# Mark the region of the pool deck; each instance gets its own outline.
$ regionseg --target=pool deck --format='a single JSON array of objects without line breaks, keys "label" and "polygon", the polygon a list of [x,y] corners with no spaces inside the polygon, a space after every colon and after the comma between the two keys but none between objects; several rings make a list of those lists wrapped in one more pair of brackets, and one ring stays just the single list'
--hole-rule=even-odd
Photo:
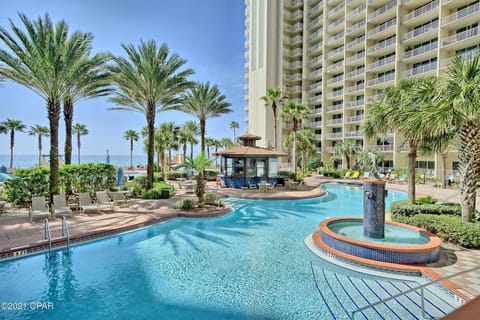
[{"label": "pool deck", "polygon": [[[175,209],[175,203],[185,197],[197,198],[192,194],[188,194],[180,188],[171,199],[154,200],[132,199],[126,204],[116,206],[114,211],[99,213],[94,212],[80,215],[75,215],[71,218],[67,218],[71,236],[78,239],[128,230],[182,216],[199,217],[226,214],[230,209],[205,210],[199,213],[191,213]],[[28,218],[28,211],[16,209],[13,213],[11,208],[7,214],[0,215],[0,254],[15,251],[20,251],[30,247],[45,244],[43,220],[36,220],[31,224]],[[235,197],[251,199],[292,199],[309,198],[321,196],[323,192],[318,186],[322,183],[333,181],[340,181],[350,183],[359,183],[359,180],[334,180],[317,176],[306,179],[305,184],[296,190],[286,190],[282,185],[266,192],[258,192],[258,190],[247,190],[223,188],[216,186],[214,182],[208,182],[208,191],[213,191],[225,197]],[[473,250],[465,249],[455,245],[443,243],[440,262],[427,266],[434,272],[442,277],[473,268],[480,265],[480,250]],[[464,291],[465,296],[473,298],[480,295],[480,270],[452,279],[457,288]],[[418,196],[430,195],[439,200],[459,203],[459,190],[437,188],[430,184],[417,184],[416,191]],[[61,220],[57,219],[50,222],[53,238],[60,237],[61,233]],[[388,183],[386,188],[401,191],[407,191],[407,185]],[[480,197],[477,197],[477,206],[480,206]]]}]

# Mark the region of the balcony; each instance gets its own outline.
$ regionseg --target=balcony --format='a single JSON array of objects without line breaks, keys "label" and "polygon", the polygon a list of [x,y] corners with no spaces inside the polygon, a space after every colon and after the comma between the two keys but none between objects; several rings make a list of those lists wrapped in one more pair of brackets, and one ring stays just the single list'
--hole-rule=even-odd
[{"label": "balcony", "polygon": [[[325,135],[327,139],[342,139],[343,137],[343,132],[336,132],[334,133],[328,133]],[[335,147],[331,147],[333,148],[333,151],[331,152],[334,152]]]},{"label": "balcony", "polygon": [[345,94],[358,94],[358,91],[362,91],[365,88],[364,83],[361,83],[354,86],[347,87],[345,90]]},{"label": "balcony", "polygon": [[366,5],[366,3],[363,3],[360,5],[349,13],[348,12],[347,19],[348,21],[352,21],[352,19],[357,20],[358,20],[359,17],[364,18],[365,16],[365,14],[361,14],[361,13],[365,13]]},{"label": "balcony", "polygon": [[302,49],[300,48],[296,48],[298,49],[292,50],[284,49],[283,52],[285,56],[292,57],[297,57],[302,55]]},{"label": "balcony", "polygon": [[307,126],[311,128],[312,128],[322,127],[322,121],[315,121],[307,123]]},{"label": "balcony", "polygon": [[364,120],[364,115],[357,115],[355,116],[351,116],[346,118],[345,121],[347,123],[351,123],[360,122]]},{"label": "balcony", "polygon": [[285,44],[293,46],[296,45],[301,44],[303,40],[303,37],[300,35],[298,35],[294,37],[286,37],[284,41]]},{"label": "balcony", "polygon": [[358,51],[358,49],[365,46],[365,35],[363,35],[351,41],[346,44],[346,50],[349,51]]},{"label": "balcony", "polygon": [[308,26],[309,29],[312,29],[322,24],[323,20],[323,14],[322,14],[317,17],[309,22],[307,26]]},{"label": "balcony", "polygon": [[341,17],[339,18],[333,22],[334,23],[329,24],[327,28],[328,32],[336,32],[342,29],[344,25],[344,17]]},{"label": "balcony", "polygon": [[391,63],[394,63],[396,59],[396,57],[397,56],[393,55],[386,58],[381,59],[367,65],[367,70],[370,71],[374,71],[379,72],[385,70],[389,68]]},{"label": "balcony", "polygon": [[309,9],[307,13],[309,17],[314,15],[314,14],[323,12],[323,1],[320,1],[320,2],[310,9]]},{"label": "balcony", "polygon": [[344,77],[344,75],[342,74],[337,76],[336,76],[328,80],[327,81],[327,87],[330,87],[335,85],[336,83],[338,86],[338,82],[339,82],[343,81]]},{"label": "balcony", "polygon": [[364,29],[366,19],[364,19],[354,24],[346,29],[346,35],[349,36],[354,36],[358,34],[364,34],[365,32],[365,27]]},{"label": "balcony", "polygon": [[345,102],[344,105],[344,109],[348,109],[363,108],[365,104],[365,100],[363,99],[358,100],[349,102]]},{"label": "balcony", "polygon": [[286,74],[284,75],[284,79],[288,81],[300,81],[302,79],[302,75],[301,73],[297,73],[295,74]]},{"label": "balcony", "polygon": [[[321,108],[316,108],[312,110],[312,115],[315,116],[321,116],[322,114],[322,108],[320,107]],[[321,121],[314,121],[315,125],[320,126],[321,126]]]},{"label": "balcony", "polygon": [[327,73],[332,74],[330,73],[335,73],[339,72],[343,70],[343,60],[342,60],[327,67]]},{"label": "balcony", "polygon": [[[344,109],[343,108],[343,104],[339,104],[337,105],[331,106],[326,108],[326,113],[331,113],[336,111]],[[330,122],[328,121],[332,121],[334,120],[329,120],[328,119],[327,124],[333,124],[333,122],[328,123]],[[336,118],[335,120],[337,120]]]},{"label": "balcony", "polygon": [[328,17],[329,19],[333,19],[337,17],[343,13],[343,10],[345,6],[345,4],[342,0],[342,2],[336,6],[328,12]]},{"label": "balcony", "polygon": [[344,31],[342,31],[336,34],[332,37],[330,37],[327,41],[327,45],[332,46],[337,46],[343,43],[344,37]]},{"label": "balcony", "polygon": [[346,131],[344,134],[345,138],[356,138],[364,136],[362,135],[364,134],[360,131]]},{"label": "balcony", "polygon": [[346,80],[351,81],[352,81],[364,78],[365,69],[366,68],[363,67],[359,68],[347,73],[345,77]]},{"label": "balcony", "polygon": [[459,27],[462,23],[463,25],[466,23],[459,20],[464,20],[474,16],[477,15],[474,20],[478,22],[478,14],[480,11],[480,3],[476,3],[473,5],[471,5],[465,8],[454,13],[443,18],[442,22],[442,26],[457,27]]},{"label": "balcony", "polygon": [[301,93],[302,87],[300,86],[296,86],[292,87],[288,86],[285,88],[285,92],[288,94],[290,94]]},{"label": "balcony", "polygon": [[285,64],[287,68],[292,69],[297,69],[302,67],[302,61],[294,61],[296,62],[287,63]]},{"label": "balcony", "polygon": [[294,33],[303,31],[303,24],[299,22],[294,25],[286,25],[284,29],[291,33]]},{"label": "balcony", "polygon": [[319,89],[322,89],[322,85],[323,85],[322,81],[319,82],[311,84],[307,87],[309,91],[315,91]]},{"label": "balcony", "polygon": [[381,7],[370,14],[368,16],[369,23],[374,23],[379,20],[380,17],[383,20],[389,19],[393,18],[396,14],[396,10],[392,9],[396,9],[397,3],[396,5],[397,0],[394,0]]},{"label": "balcony", "polygon": [[320,39],[321,40],[323,36],[323,28],[320,28],[313,33],[309,35],[308,34],[307,40],[310,42],[315,41]]},{"label": "balcony", "polygon": [[365,51],[363,51],[353,56],[346,58],[345,62],[347,66],[348,65],[360,65],[364,64]]},{"label": "balcony", "polygon": [[307,100],[308,104],[310,104],[321,103],[322,101],[322,95],[320,94],[321,95],[317,95],[312,97]]},{"label": "balcony", "polygon": [[438,20],[435,20],[428,24],[424,25],[409,32],[403,35],[403,40],[405,43],[414,42],[412,41],[418,42],[430,39],[435,36],[437,35],[438,29]]},{"label": "balcony", "polygon": [[372,30],[370,30],[367,34],[368,38],[373,39],[377,39],[384,38],[391,35],[395,33],[395,28],[398,19],[394,18],[381,24],[376,27]]},{"label": "balcony", "polygon": [[314,54],[321,51],[323,43],[321,42],[318,43],[308,49],[307,53],[310,55]]},{"label": "balcony", "polygon": [[283,2],[286,7],[295,8],[304,6],[303,5],[303,0],[284,0],[284,2]]},{"label": "balcony", "polygon": [[373,46],[368,48],[366,52],[370,55],[377,56],[385,55],[383,54],[388,53],[393,50],[394,50],[396,42],[396,37],[392,37],[385,40],[383,40],[379,42]]},{"label": "balcony", "polygon": [[368,149],[372,149],[384,152],[392,152],[394,150],[393,145],[375,145],[371,146],[367,146]]},{"label": "balcony", "polygon": [[344,51],[344,45],[342,45],[327,53],[327,58],[331,60],[336,60],[342,57],[343,57]]},{"label": "balcony", "polygon": [[[406,51],[403,56],[403,60],[406,62],[411,62],[409,63],[416,62],[421,60],[425,60],[426,58],[436,56],[437,52],[438,45],[438,41],[433,42],[414,49]],[[427,56],[428,52],[430,55]]]},{"label": "balcony", "polygon": [[322,68],[321,68],[319,69],[318,69],[308,73],[308,79],[313,80],[311,79],[315,79],[322,76]]},{"label": "balcony", "polygon": [[428,72],[432,71],[436,71],[437,67],[437,61],[435,61],[435,62],[427,64],[414,68],[408,69],[402,72],[402,78],[406,78],[414,76],[423,75]]},{"label": "balcony", "polygon": [[343,96],[343,90],[338,90],[327,94],[327,99],[332,99]]},{"label": "balcony", "polygon": [[285,18],[289,19],[290,20],[294,20],[299,19],[303,17],[303,10],[296,10],[295,12],[287,13],[285,14]]},{"label": "balcony", "polygon": [[436,10],[439,6],[439,1],[437,0],[420,7],[406,15],[403,19],[403,24],[407,26],[411,24],[421,24],[431,20],[438,15],[438,10]]},{"label": "balcony", "polygon": [[307,64],[308,67],[312,67],[314,66],[322,63],[323,56],[322,55],[318,55],[320,56],[317,56],[309,60]]},{"label": "balcony", "polygon": [[391,81],[395,79],[395,73],[392,73],[387,75],[379,77],[374,79],[368,80],[367,84],[369,87],[383,84],[387,82]]},{"label": "balcony", "polygon": [[456,48],[464,47],[478,43],[478,36],[480,33],[480,28],[478,25],[477,27],[464,31],[448,37],[442,40],[442,47],[447,47],[453,49],[458,49]]}]

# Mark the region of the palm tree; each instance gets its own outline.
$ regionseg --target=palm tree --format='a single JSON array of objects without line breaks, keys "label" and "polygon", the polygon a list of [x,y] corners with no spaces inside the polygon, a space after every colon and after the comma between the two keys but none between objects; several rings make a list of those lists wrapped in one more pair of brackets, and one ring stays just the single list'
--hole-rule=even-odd
[{"label": "palm tree", "polygon": [[138,141],[140,137],[138,133],[134,130],[130,129],[126,131],[125,132],[123,138],[130,141],[130,169],[134,168],[133,167],[133,151],[134,141]]},{"label": "palm tree", "polygon": [[[190,144],[190,156],[193,160],[193,149],[194,145],[198,144],[197,136],[200,135],[200,128],[199,123],[193,120],[187,120],[182,126],[182,131],[184,132],[185,136],[186,142]],[[186,153],[183,158],[186,159]],[[186,148],[184,152],[185,154],[186,152]]]},{"label": "palm tree", "polygon": [[419,117],[422,121],[422,125],[430,131],[432,136],[447,135],[452,126],[458,128],[458,153],[460,177],[460,199],[462,210],[462,218],[467,221],[471,221],[476,205],[476,185],[480,178],[480,123],[480,53],[475,56],[464,59],[457,57],[453,58],[452,64],[440,80],[437,100],[438,104],[433,104],[426,108]]},{"label": "palm tree", "polygon": [[220,147],[224,147],[222,148],[227,149],[233,147],[235,144],[230,138],[226,137],[220,139]]},{"label": "palm tree", "polygon": [[204,202],[205,187],[204,178],[203,172],[209,167],[213,164],[213,160],[208,159],[203,151],[199,156],[194,159],[187,157],[184,164],[180,165],[187,170],[193,170],[199,173],[196,177],[197,181],[197,192],[196,192],[198,199],[198,203],[200,207],[203,206]]},{"label": "palm tree", "polygon": [[10,168],[13,168],[13,152],[15,136],[15,131],[21,132],[25,132],[24,131],[26,127],[20,120],[11,119],[7,119],[7,120],[1,123],[0,126],[4,128],[3,129],[2,131],[6,133],[10,133]]},{"label": "palm tree", "polygon": [[72,131],[74,107],[74,103],[85,99],[105,96],[111,92],[109,76],[105,70],[104,66],[108,59],[108,55],[104,54],[97,54],[90,58],[88,57],[90,53],[93,36],[87,33],[87,39],[79,50],[83,50],[83,55],[78,57],[79,59],[71,70],[68,76],[69,80],[68,86],[63,98],[63,111],[66,133],[65,137],[64,154],[65,164],[71,164],[72,146]]},{"label": "palm tree", "polygon": [[430,135],[422,124],[422,119],[418,117],[422,108],[431,103],[435,94],[435,79],[431,78],[410,78],[401,80],[396,87],[386,89],[382,100],[370,106],[367,110],[367,116],[364,125],[364,131],[367,137],[374,137],[381,134],[385,135],[388,129],[397,130],[404,138],[409,147],[408,158],[408,204],[415,204],[415,171],[417,154],[417,150],[420,143]]},{"label": "palm tree", "polygon": [[233,141],[237,140],[236,139],[236,129],[240,128],[239,127],[239,123],[235,121],[231,121],[230,124],[230,128],[233,129]]},{"label": "palm tree", "polygon": [[282,106],[281,115],[282,118],[292,123],[293,141],[293,150],[292,155],[293,159],[292,161],[294,168],[294,173],[296,178],[297,172],[297,164],[296,160],[297,156],[296,151],[296,133],[300,126],[303,120],[308,119],[311,114],[311,110],[309,109],[307,105],[295,102],[296,101],[291,101],[286,105]]},{"label": "palm tree", "polygon": [[288,97],[283,95],[281,91],[281,88],[269,88],[267,89],[267,93],[266,95],[261,97],[260,99],[264,101],[265,101],[265,106],[269,106],[272,108],[274,123],[274,141],[273,146],[275,151],[277,147],[277,108],[281,108],[286,101],[288,100]]},{"label": "palm tree", "polygon": [[352,156],[361,150],[361,146],[356,145],[355,141],[350,139],[351,140],[346,140],[338,142],[335,146],[334,151],[335,155],[338,159],[342,159],[344,155],[347,163],[347,169],[350,169],[350,164],[351,156]]},{"label": "palm tree", "polygon": [[147,154],[147,175],[146,188],[151,189],[153,185],[153,176],[155,119],[157,112],[176,106],[180,101],[179,96],[192,85],[187,79],[194,71],[190,69],[181,70],[186,61],[176,54],[170,54],[167,44],[162,44],[159,48],[154,41],[141,42],[137,49],[132,45],[121,44],[129,59],[121,57],[112,57],[114,64],[109,67],[113,82],[117,89],[114,96],[108,100],[119,105],[109,110],[138,111],[146,116],[148,139]]},{"label": "palm tree", "polygon": [[38,161],[38,165],[41,166],[42,143],[42,137],[48,137],[49,135],[49,131],[48,127],[40,125],[36,124],[38,125],[32,126],[31,126],[29,131],[29,135],[33,136],[37,135],[38,137],[38,146],[39,154]]},{"label": "palm tree", "polygon": [[205,140],[207,151],[207,159],[210,159],[210,147],[215,146],[215,139],[208,137],[207,136]]},{"label": "palm tree", "polygon": [[315,153],[315,147],[316,137],[314,131],[310,128],[305,126],[296,131],[297,149],[301,153],[302,159],[301,166],[302,172],[306,172],[307,160],[311,155]]},{"label": "palm tree", "polygon": [[78,154],[77,156],[78,160],[78,164],[80,164],[80,155],[81,141],[81,137],[82,135],[86,135],[88,134],[88,130],[85,125],[78,123],[76,123],[76,124],[72,126],[72,133],[77,135],[77,146]]},{"label": "palm tree", "polygon": [[217,86],[215,85],[211,87],[208,81],[204,83],[197,82],[194,86],[183,95],[182,104],[168,108],[171,109],[178,110],[196,117],[199,121],[200,125],[201,147],[201,152],[206,152],[205,138],[206,126],[206,119],[217,117],[234,111],[230,108],[231,104],[225,101],[225,96],[221,94]]},{"label": "palm tree", "polygon": [[63,21],[53,24],[48,14],[33,21],[29,20],[25,14],[19,13],[20,20],[24,26],[25,32],[10,19],[12,35],[4,28],[0,28],[0,39],[4,45],[0,53],[0,59],[3,63],[0,67],[0,74],[32,90],[43,98],[46,102],[50,133],[50,164],[49,191],[50,197],[58,193],[58,132],[61,101],[64,96],[71,81],[69,77],[73,74],[72,70],[83,55],[83,47],[89,40],[88,34],[77,32],[70,35],[68,25]]}]

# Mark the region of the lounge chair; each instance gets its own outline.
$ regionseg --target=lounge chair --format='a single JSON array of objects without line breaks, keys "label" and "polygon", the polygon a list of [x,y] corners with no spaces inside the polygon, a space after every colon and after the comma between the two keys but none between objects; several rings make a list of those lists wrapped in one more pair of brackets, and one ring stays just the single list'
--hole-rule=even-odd
[{"label": "lounge chair", "polygon": [[101,207],[106,208],[113,210],[114,208],[114,204],[110,199],[108,195],[107,191],[98,191],[96,192],[96,196],[97,202],[96,200],[97,206],[97,207]]},{"label": "lounge chair", "polygon": [[253,184],[255,183],[250,183],[250,181],[247,181],[248,187],[248,189],[257,189],[257,185]]},{"label": "lounge chair", "polygon": [[349,171],[347,171],[344,176],[343,178],[345,179],[349,179],[350,177],[351,172]]},{"label": "lounge chair", "polygon": [[79,193],[79,209],[82,214],[85,210],[92,210],[97,211],[99,208],[98,204],[92,200],[89,192],[81,192],[83,193]]},{"label": "lounge chair", "polygon": [[47,204],[44,196],[40,196],[36,197],[32,197],[32,204],[30,207],[29,215],[30,221],[32,223],[34,218],[46,218],[50,217],[50,212],[48,204]]},{"label": "lounge chair", "polygon": [[370,172],[369,171],[365,171],[362,177],[362,179],[368,179],[370,174]]},{"label": "lounge chair", "polygon": [[360,174],[360,172],[359,171],[355,171],[352,176],[351,178],[354,179],[358,179]]},{"label": "lounge chair", "polygon": [[118,191],[113,193],[113,200],[114,204],[117,204],[118,202],[127,203],[127,193],[129,192],[122,191]]},{"label": "lounge chair", "polygon": [[73,213],[69,206],[67,204],[65,195],[53,195],[53,217],[51,218],[55,219],[57,215],[62,216],[67,216],[67,215],[71,217]]}]

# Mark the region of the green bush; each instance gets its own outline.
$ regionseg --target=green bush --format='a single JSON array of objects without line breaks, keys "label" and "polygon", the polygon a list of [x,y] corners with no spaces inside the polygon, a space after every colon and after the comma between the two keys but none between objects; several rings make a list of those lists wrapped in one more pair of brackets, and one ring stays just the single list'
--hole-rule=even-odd
[{"label": "green bush", "polygon": [[414,204],[408,204],[406,200],[399,200],[391,203],[390,208],[391,213],[392,217],[401,216],[407,216],[405,217],[413,216],[419,214],[449,215],[461,216],[461,207],[456,204]]},{"label": "green bush", "polygon": [[183,199],[179,201],[176,203],[176,207],[183,210],[190,210],[194,208],[194,204],[195,204],[193,200],[189,198],[183,198]]},{"label": "green bush", "polygon": [[167,181],[168,180],[176,180],[178,178],[187,178],[187,172],[185,171],[168,171],[166,174]]},{"label": "green bush", "polygon": [[156,189],[152,189],[145,191],[143,197],[146,199],[161,199],[162,197],[161,191]]},{"label": "green bush", "polygon": [[480,249],[480,223],[472,222],[467,222],[456,216],[450,215],[426,214],[415,214],[417,215],[409,216],[397,215],[391,218],[395,221],[411,225],[428,230],[443,239],[450,242],[455,243],[467,248]]},{"label": "green bush", "polygon": [[213,192],[207,192],[206,194],[205,192],[204,199],[206,204],[216,205],[220,206],[223,205],[223,204],[218,194],[217,194]]},{"label": "green bush", "polygon": [[340,178],[342,173],[335,169],[330,169],[324,168],[319,172],[322,174],[327,177],[338,178]]}]

